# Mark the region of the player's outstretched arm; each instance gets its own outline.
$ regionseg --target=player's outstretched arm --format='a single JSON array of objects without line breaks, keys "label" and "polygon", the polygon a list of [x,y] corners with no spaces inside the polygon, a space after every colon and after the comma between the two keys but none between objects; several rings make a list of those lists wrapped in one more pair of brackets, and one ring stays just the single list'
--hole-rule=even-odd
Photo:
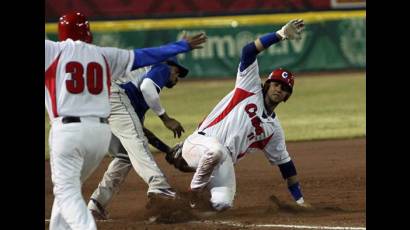
[{"label": "player's outstretched arm", "polygon": [[[273,44],[277,42],[277,39],[282,40],[297,40],[301,39],[301,33],[303,32],[304,28],[304,21],[301,19],[293,19],[284,25],[280,30],[276,31],[276,33],[267,34],[255,40],[255,45],[259,52],[260,52],[266,49]],[[277,37],[273,37],[274,34]]]},{"label": "player's outstretched arm", "polygon": [[252,64],[256,59],[257,54],[266,49],[270,47],[271,45],[283,40],[288,39],[288,40],[299,39],[301,38],[301,34],[304,29],[304,23],[302,19],[295,19],[290,21],[286,24],[279,30],[275,32],[269,33],[258,38],[253,42],[249,43],[243,47],[242,52],[240,68],[241,71],[245,70],[248,66]]},{"label": "player's outstretched arm", "polygon": [[134,61],[131,70],[134,70],[138,68],[151,65],[156,64],[165,60],[180,53],[184,53],[196,49],[202,48],[201,44],[205,43],[207,40],[207,36],[203,33],[199,33],[192,36],[184,35],[184,37],[179,41],[156,47],[138,49],[134,49]]},{"label": "player's outstretched arm", "polygon": [[173,147],[170,152],[166,154],[165,158],[168,163],[172,165],[174,165],[174,167],[182,172],[194,172],[197,170],[194,168],[189,167],[182,155],[182,151],[183,145],[184,142],[180,142]]},{"label": "player's outstretched arm", "polygon": [[149,144],[150,144],[162,152],[163,152],[167,154],[171,152],[172,148],[170,147],[162,141],[157,137],[148,129],[144,127],[143,126],[143,131],[148,140]]},{"label": "player's outstretched arm", "polygon": [[157,137],[149,130],[147,128],[143,127],[144,134],[145,134],[148,140],[149,144],[150,144],[162,152],[166,154],[165,157],[166,161],[170,164],[175,166],[174,167],[182,172],[194,172],[197,171],[193,168],[189,167],[187,163],[182,156],[182,152],[183,142],[176,144],[175,146],[171,148]]},{"label": "player's outstretched arm", "polygon": [[298,178],[297,175],[296,169],[292,160],[288,162],[283,164],[278,165],[283,178],[284,179],[285,179],[287,183],[288,189],[295,201],[298,206],[305,208],[312,208],[312,207],[309,203],[305,202],[301,189],[300,183]]}]

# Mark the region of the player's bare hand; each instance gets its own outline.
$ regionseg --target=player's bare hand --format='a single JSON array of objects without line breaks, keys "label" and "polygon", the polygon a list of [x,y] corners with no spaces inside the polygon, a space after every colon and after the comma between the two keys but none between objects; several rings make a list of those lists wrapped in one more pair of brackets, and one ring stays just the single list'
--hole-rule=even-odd
[{"label": "player's bare hand", "polygon": [[179,139],[181,136],[183,131],[184,133],[185,131],[181,124],[176,120],[172,118],[171,118],[165,123],[164,123],[166,127],[173,131],[174,134],[174,138],[178,137]]},{"label": "player's bare hand", "polygon": [[200,45],[204,43],[207,41],[207,37],[205,33],[199,33],[192,36],[187,35],[185,31],[181,39],[185,39],[189,44],[192,50],[193,49],[197,49],[202,48],[204,47]]},{"label": "player's bare hand", "polygon": [[303,19],[293,19],[284,25],[280,30],[276,32],[282,39],[283,40],[285,39],[292,40],[296,39],[297,40],[301,39],[301,35],[305,27],[305,25]]},{"label": "player's bare hand", "polygon": [[165,112],[164,114],[160,116],[161,119],[166,127],[171,130],[174,134],[174,138],[179,137],[177,138],[181,137],[183,131],[184,132],[185,132],[184,128],[182,126],[178,121],[174,119],[169,117]]}]

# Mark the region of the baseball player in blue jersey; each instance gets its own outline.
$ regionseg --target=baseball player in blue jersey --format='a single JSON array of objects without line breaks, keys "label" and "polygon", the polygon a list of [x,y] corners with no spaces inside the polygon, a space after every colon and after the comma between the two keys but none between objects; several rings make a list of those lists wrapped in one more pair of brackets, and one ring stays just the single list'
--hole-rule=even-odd
[{"label": "baseball player in blue jersey", "polygon": [[[151,132],[143,126],[146,111],[150,109],[160,117],[166,127],[173,131],[175,137],[180,137],[184,130],[180,123],[174,119],[169,117],[161,105],[160,101],[159,94],[164,87],[171,88],[177,84],[179,78],[183,78],[188,74],[188,70],[179,64],[176,57],[172,57],[164,63],[160,63],[147,68],[141,69],[133,72],[132,80],[125,83],[115,83],[112,87],[113,94],[111,98],[112,110],[110,118],[110,124],[114,135],[113,135],[110,147],[110,152],[114,157],[97,188],[92,195],[88,206],[96,219],[108,219],[108,214],[106,208],[115,193],[118,192],[121,184],[125,179],[132,167],[142,178],[148,185],[148,197],[153,198],[174,199],[176,194],[168,183],[166,178],[157,165],[152,156],[149,150],[147,142],[163,152],[169,153],[172,149],[160,140]],[[128,150],[125,146],[129,146]]]}]

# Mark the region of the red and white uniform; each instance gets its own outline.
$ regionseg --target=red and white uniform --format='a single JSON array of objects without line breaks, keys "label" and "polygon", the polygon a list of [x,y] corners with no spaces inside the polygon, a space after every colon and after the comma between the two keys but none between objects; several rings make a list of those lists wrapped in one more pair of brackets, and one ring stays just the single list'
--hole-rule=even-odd
[{"label": "red and white uniform", "polygon": [[249,149],[254,148],[264,150],[271,163],[280,164],[288,162],[290,159],[285,147],[285,142],[283,130],[277,117],[273,118],[271,116],[263,115],[264,111],[264,103],[258,65],[256,61],[242,72],[239,72],[236,79],[235,89],[223,98],[201,124],[197,130],[206,133],[206,136],[214,136],[223,145],[227,147],[231,155],[234,164],[247,153]]},{"label": "red and white uniform", "polygon": [[[92,230],[96,229],[96,224],[81,194],[81,185],[96,168],[108,150],[111,136],[110,126],[102,120],[109,116],[111,109],[109,101],[111,78],[117,78],[130,70],[134,57],[132,51],[110,48],[103,48],[79,41],[68,39],[62,42],[56,42],[45,40],[45,101],[51,124],[49,137],[50,155],[50,162],[53,186],[54,200],[50,222],[50,230],[57,229],[71,229]],[[63,123],[63,118],[68,116],[80,118],[80,122]]]},{"label": "red and white uniform", "polygon": [[[233,205],[232,204],[236,186],[233,165],[247,153],[254,149],[261,149],[272,164],[282,164],[291,160],[286,148],[283,130],[277,117],[273,118],[269,116],[264,115],[264,100],[258,66],[257,60],[241,72],[238,67],[238,72],[234,89],[220,101],[203,121],[195,132],[187,138],[184,144],[182,153],[184,158],[190,166],[198,168],[191,182],[191,189],[201,189],[207,186],[211,189],[211,202],[215,209],[222,209]],[[215,166],[215,162],[219,163]]]},{"label": "red and white uniform", "polygon": [[109,93],[110,83],[111,78],[115,80],[123,76],[130,71],[134,55],[133,51],[114,48],[105,48],[78,41],[68,39],[62,42],[54,42],[49,40],[45,40],[45,93],[46,107],[51,120],[57,117],[68,116],[94,116],[107,118],[110,114]]}]

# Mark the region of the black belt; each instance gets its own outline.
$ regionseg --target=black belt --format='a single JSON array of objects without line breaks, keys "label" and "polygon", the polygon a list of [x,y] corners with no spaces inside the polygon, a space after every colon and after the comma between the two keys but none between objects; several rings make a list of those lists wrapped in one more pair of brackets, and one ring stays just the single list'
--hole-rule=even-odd
[{"label": "black belt", "polygon": [[[64,124],[73,123],[77,122],[77,123],[81,122],[81,121],[80,117],[74,117],[68,116],[70,117],[63,117],[62,119],[62,123]],[[101,118],[100,116],[99,120],[101,124],[102,123],[108,124],[108,119],[106,118]]]},{"label": "black belt", "polygon": [[207,134],[201,131],[199,132],[198,133],[198,134],[206,136],[205,135]]}]

